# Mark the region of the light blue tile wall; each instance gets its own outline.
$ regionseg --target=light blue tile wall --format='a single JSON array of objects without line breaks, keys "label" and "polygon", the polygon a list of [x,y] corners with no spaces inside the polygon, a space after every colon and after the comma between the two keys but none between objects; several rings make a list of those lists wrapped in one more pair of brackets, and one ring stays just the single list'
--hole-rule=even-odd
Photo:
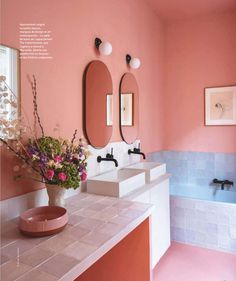
[{"label": "light blue tile wall", "polygon": [[[236,204],[232,204],[193,199],[176,196],[171,196],[170,205],[171,231],[171,239],[180,242],[233,253],[236,253]],[[167,164],[167,171],[172,174],[170,181],[171,185],[179,187],[178,185],[186,185],[189,190],[196,190],[195,186],[204,185],[210,186],[214,178],[231,180],[234,181],[234,191],[236,186],[236,154],[216,153],[192,152],[166,151],[159,151],[161,152],[150,153],[147,158],[150,161],[158,162]]]},{"label": "light blue tile wall", "polygon": [[204,185],[210,185],[213,179],[217,178],[221,180],[225,180],[226,179],[234,181],[234,188],[236,184],[236,154],[232,153],[212,153],[200,152],[166,151],[161,151],[148,154],[148,160],[156,162],[162,162],[167,164],[167,171],[172,174],[171,180],[171,184]]},{"label": "light blue tile wall", "polygon": [[221,203],[202,200],[188,199],[176,196],[171,196],[170,205],[171,231],[171,239],[180,242],[190,244],[207,248],[229,252],[236,253],[236,204]]}]

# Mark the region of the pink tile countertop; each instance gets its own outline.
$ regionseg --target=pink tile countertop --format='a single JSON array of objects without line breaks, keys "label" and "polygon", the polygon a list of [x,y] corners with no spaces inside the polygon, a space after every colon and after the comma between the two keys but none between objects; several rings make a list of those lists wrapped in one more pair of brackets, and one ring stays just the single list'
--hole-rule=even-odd
[{"label": "pink tile countertop", "polygon": [[64,231],[56,235],[40,238],[29,238],[19,233],[18,228],[18,219],[11,220],[1,227],[1,281],[8,281],[14,280],[21,281],[36,281],[73,280],[81,274],[126,236],[148,217],[149,217],[153,209],[152,205],[128,201],[116,198],[81,193],[66,200],[66,205],[69,215],[69,222]]}]

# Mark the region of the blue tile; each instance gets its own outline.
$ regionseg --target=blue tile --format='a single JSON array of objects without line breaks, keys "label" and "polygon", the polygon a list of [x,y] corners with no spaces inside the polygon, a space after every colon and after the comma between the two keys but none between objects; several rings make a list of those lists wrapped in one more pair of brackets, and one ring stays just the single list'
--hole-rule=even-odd
[{"label": "blue tile", "polygon": [[172,174],[171,181],[171,185],[184,185],[197,186],[195,185],[212,187],[212,182],[213,178],[234,180],[236,186],[236,153],[208,153],[204,152],[182,151],[160,151],[153,153],[152,158],[154,161],[159,162],[166,163],[167,167],[167,171]]},{"label": "blue tile", "polygon": [[185,230],[181,228],[177,228],[176,226],[175,231],[175,239],[176,241],[185,242]]},{"label": "blue tile", "polygon": [[193,243],[195,242],[196,238],[196,232],[191,230],[187,230],[186,228],[185,232],[185,236],[186,242]]},{"label": "blue tile", "polygon": [[231,251],[235,252],[236,254],[236,239],[231,239],[231,244],[230,242],[231,246]]}]

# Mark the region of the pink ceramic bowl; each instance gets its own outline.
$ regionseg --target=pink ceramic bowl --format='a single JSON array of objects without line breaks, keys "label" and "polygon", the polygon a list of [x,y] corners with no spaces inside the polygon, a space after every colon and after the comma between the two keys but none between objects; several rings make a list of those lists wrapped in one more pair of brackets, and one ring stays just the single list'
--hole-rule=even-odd
[{"label": "pink ceramic bowl", "polygon": [[20,216],[19,227],[20,231],[24,234],[37,237],[51,235],[59,232],[63,230],[66,225],[68,221],[68,215],[66,209],[62,207],[54,206],[43,206],[41,207],[33,208],[26,211]]}]

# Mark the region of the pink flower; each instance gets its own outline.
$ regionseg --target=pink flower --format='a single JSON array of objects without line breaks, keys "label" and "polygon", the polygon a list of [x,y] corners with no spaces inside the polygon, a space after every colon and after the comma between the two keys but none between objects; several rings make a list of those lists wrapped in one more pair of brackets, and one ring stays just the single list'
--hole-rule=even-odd
[{"label": "pink flower", "polygon": [[62,157],[58,155],[54,157],[55,162],[57,163],[61,163],[62,161]]},{"label": "pink flower", "polygon": [[45,175],[45,176],[48,180],[52,180],[52,179],[54,175],[54,170],[50,170],[52,169],[48,170],[47,171]]},{"label": "pink flower", "polygon": [[84,171],[81,175],[81,180],[84,181],[87,179],[87,175]]},{"label": "pink flower", "polygon": [[65,173],[61,172],[58,174],[59,181],[60,179],[62,182],[66,181],[67,177],[67,175]]}]

